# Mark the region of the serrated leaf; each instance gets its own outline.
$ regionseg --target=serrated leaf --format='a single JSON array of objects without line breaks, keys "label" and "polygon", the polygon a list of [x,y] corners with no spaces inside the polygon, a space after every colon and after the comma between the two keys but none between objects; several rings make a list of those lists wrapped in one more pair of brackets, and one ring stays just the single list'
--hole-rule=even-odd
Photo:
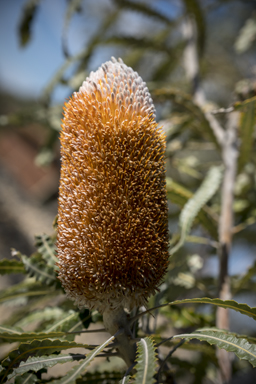
[{"label": "serrated leaf", "polygon": [[14,260],[4,259],[0,261],[0,275],[15,273],[25,273],[25,271],[23,263],[20,261]]},{"label": "serrated leaf", "polygon": [[195,193],[189,200],[184,207],[180,215],[179,222],[181,229],[181,236],[179,241],[170,251],[171,254],[175,252],[184,244],[186,237],[189,233],[192,225],[197,215],[200,210],[212,197],[218,189],[221,182],[222,176],[222,167],[212,167],[208,172],[203,182],[199,188]]},{"label": "serrated leaf", "polygon": [[254,100],[249,103],[243,108],[243,112],[241,117],[240,130],[240,138],[241,142],[238,163],[238,171],[241,171],[246,163],[249,161],[251,155],[253,144],[253,134],[256,121],[256,100]]},{"label": "serrated leaf", "polygon": [[43,340],[48,338],[52,338],[52,339],[56,338],[60,339],[66,336],[66,332],[27,332],[21,331],[19,332],[15,330],[11,329],[8,329],[10,330],[4,332],[3,330],[8,327],[4,327],[0,326],[0,340],[4,340],[2,341],[13,343],[11,342],[21,341],[23,342],[33,340]]},{"label": "serrated leaf", "polygon": [[197,339],[201,341],[205,341],[212,345],[212,344],[218,346],[218,348],[224,349],[230,352],[234,352],[239,359],[244,359],[248,361],[256,368],[256,344],[251,344],[245,339],[236,336],[232,333],[216,329],[209,329],[205,330],[201,329],[190,334],[186,334],[176,335],[172,338],[183,338],[187,340],[192,339]]},{"label": "serrated leaf", "polygon": [[89,365],[100,352],[113,340],[114,340],[114,336],[112,336],[105,342],[99,346],[97,347],[86,356],[85,360],[80,363],[76,366],[62,378],[60,380],[56,380],[51,383],[53,384],[71,384],[75,383],[77,378],[79,378]]},{"label": "serrated leaf", "polygon": [[156,353],[154,343],[150,337],[147,337],[140,340],[137,344],[137,351],[136,364],[135,368],[136,372],[134,376],[135,379],[134,384],[151,384],[155,383],[154,375],[155,375],[157,366],[156,359]]},{"label": "serrated leaf", "polygon": [[31,356],[41,356],[61,351],[66,349],[82,347],[83,348],[92,348],[85,344],[81,344],[74,342],[70,342],[66,341],[45,339],[41,341],[35,340],[30,343],[24,343],[20,344],[18,348],[10,352],[8,356],[2,363],[4,370],[0,373],[1,383],[3,383],[6,377],[12,373],[13,369],[17,367],[18,363],[19,365],[21,361],[26,361]]},{"label": "serrated leaf", "polygon": [[20,46],[24,46],[28,43],[31,38],[31,26],[35,16],[40,0],[28,0],[25,4],[25,5],[22,12],[22,17],[19,26],[19,30]]},{"label": "serrated leaf", "polygon": [[22,261],[27,272],[29,277],[34,277],[39,281],[44,284],[51,286],[52,285],[60,285],[56,277],[56,274],[54,269],[52,266],[48,266],[44,260],[43,259],[41,254],[39,253],[35,253],[28,257],[22,254],[21,257]]},{"label": "serrated leaf", "polygon": [[167,304],[165,305],[174,305],[192,303],[210,304],[228,309],[232,309],[243,314],[253,318],[256,320],[256,307],[250,307],[246,304],[240,304],[233,300],[226,300],[224,301],[220,299],[216,298],[217,299],[203,298],[195,298],[191,299],[177,300]]},{"label": "serrated leaf", "polygon": [[[183,186],[175,182],[170,178],[166,178],[167,196],[170,201],[175,204],[179,205],[180,207],[184,207],[188,200],[193,197],[193,193],[187,189]],[[208,206],[203,206],[200,210],[197,217],[201,224],[209,233],[214,239],[218,239],[217,223],[211,211]]]},{"label": "serrated leaf", "polygon": [[55,263],[59,260],[56,256],[56,245],[54,240],[53,237],[45,235],[40,235],[42,236],[36,236],[35,239],[36,240],[35,244],[38,249],[38,251],[42,256],[42,258],[46,261],[48,265],[55,266]]},{"label": "serrated leaf", "polygon": [[49,368],[54,366],[57,364],[62,364],[67,362],[74,361],[78,360],[85,357],[81,354],[78,358],[77,355],[56,355],[52,354],[54,355],[45,355],[38,357],[31,356],[24,362],[23,360],[20,364],[18,368],[14,368],[14,370],[8,377],[9,380],[13,377],[17,375],[22,375],[28,371],[32,371],[36,372],[43,368]]}]

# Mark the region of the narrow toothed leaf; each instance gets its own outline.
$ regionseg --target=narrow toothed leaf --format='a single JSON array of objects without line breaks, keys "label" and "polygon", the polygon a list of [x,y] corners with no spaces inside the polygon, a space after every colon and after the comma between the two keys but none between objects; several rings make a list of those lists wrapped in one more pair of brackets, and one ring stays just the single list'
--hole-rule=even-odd
[{"label": "narrow toothed leaf", "polygon": [[154,375],[156,374],[156,369],[157,365],[156,360],[156,353],[154,343],[150,337],[147,337],[140,340],[137,344],[137,353],[135,371],[136,369],[134,384],[151,384],[155,383]]},{"label": "narrow toothed leaf", "polygon": [[65,377],[58,380],[53,381],[52,384],[71,384],[76,383],[76,381],[86,370],[90,364],[99,353],[102,352],[105,347],[107,347],[110,342],[114,340],[114,336],[110,338],[105,342],[101,345],[97,347],[89,353],[86,356],[85,360],[81,362],[77,365],[69,372],[65,375]]},{"label": "narrow toothed leaf", "polygon": [[32,356],[41,356],[54,353],[59,352],[66,349],[75,348],[84,348],[91,349],[91,346],[84,344],[79,343],[60,340],[55,340],[46,339],[42,340],[35,340],[30,343],[24,343],[20,344],[18,348],[10,352],[7,358],[1,362],[4,369],[0,372],[1,383],[5,382],[5,379],[11,375],[14,369],[23,361],[27,361],[28,358]]},{"label": "narrow toothed leaf", "polygon": [[190,304],[194,304],[198,303],[205,304],[209,304],[221,307],[228,309],[232,309],[243,314],[253,318],[256,320],[256,307],[249,307],[247,304],[239,303],[233,300],[226,300],[224,301],[220,299],[216,298],[216,299],[207,298],[203,297],[205,298],[196,298],[180,300],[177,300],[173,302],[164,305],[169,305]]},{"label": "narrow toothed leaf", "polygon": [[67,362],[70,362],[82,359],[84,359],[84,355],[77,355],[73,354],[65,355],[53,355],[55,354],[51,355],[46,356],[46,355],[35,357],[29,357],[26,361],[22,361],[17,369],[15,367],[13,371],[8,377],[9,380],[13,377],[17,375],[22,375],[27,372],[32,371],[36,372],[43,368],[49,368],[54,366],[57,364],[63,364]]},{"label": "narrow toothed leaf", "polygon": [[35,244],[38,249],[38,251],[42,256],[42,258],[46,261],[48,265],[53,266],[54,266],[58,259],[57,260],[56,253],[56,247],[55,240],[50,236],[46,235],[42,235],[40,236],[36,236],[35,238],[36,242]]},{"label": "narrow toothed leaf", "polygon": [[236,335],[227,331],[220,330],[216,329],[200,329],[190,334],[186,334],[176,335],[172,338],[183,338],[187,340],[193,339],[197,339],[201,341],[205,341],[227,351],[235,353],[238,358],[243,359],[249,361],[256,368],[256,344],[249,343],[247,339],[241,338],[240,335]]}]

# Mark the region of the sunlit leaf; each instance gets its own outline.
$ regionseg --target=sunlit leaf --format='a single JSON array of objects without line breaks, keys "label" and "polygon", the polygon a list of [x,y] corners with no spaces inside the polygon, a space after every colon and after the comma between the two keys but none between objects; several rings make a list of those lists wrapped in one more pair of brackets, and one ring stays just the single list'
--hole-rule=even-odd
[{"label": "sunlit leaf", "polygon": [[215,299],[207,298],[203,297],[205,298],[196,298],[180,300],[177,300],[171,303],[165,304],[166,305],[173,305],[193,303],[209,304],[221,307],[228,309],[232,309],[243,314],[253,318],[256,320],[256,307],[250,307],[246,304],[240,304],[233,300],[222,300],[217,298]]},{"label": "sunlit leaf", "polygon": [[186,334],[176,335],[172,338],[183,338],[187,340],[192,339],[209,342],[207,343],[215,345],[219,348],[227,350],[225,351],[234,352],[239,359],[244,359],[248,361],[256,368],[256,344],[251,344],[245,339],[236,336],[232,333],[227,332],[229,331],[221,331],[217,329],[208,329],[206,330],[202,329],[196,331],[195,331],[190,334]]},{"label": "sunlit leaf", "polygon": [[[167,192],[167,196],[170,201],[171,202],[178,205],[183,208],[189,199],[193,197],[193,193],[187,189],[183,186],[169,178],[166,179]],[[203,206],[198,213],[197,218],[203,226],[210,234],[214,239],[218,239],[217,223],[215,218],[209,207]]]},{"label": "sunlit leaf", "polygon": [[238,36],[237,36],[234,47],[237,53],[242,53],[249,49],[253,43],[256,39],[256,18],[254,17],[253,17],[246,20],[245,24],[241,29]]},{"label": "sunlit leaf", "polygon": [[154,375],[155,375],[157,366],[156,359],[156,352],[153,340],[149,336],[140,340],[137,344],[137,349],[136,364],[135,368],[136,372],[134,377],[135,379],[134,384],[151,384],[155,383]]},{"label": "sunlit leaf", "polygon": [[192,198],[190,198],[184,207],[180,215],[179,222],[181,229],[181,236],[179,241],[170,251],[170,253],[174,253],[184,244],[186,237],[189,233],[192,225],[197,215],[200,210],[212,197],[218,189],[222,178],[222,167],[212,167],[209,171],[203,182],[199,188],[195,193]]},{"label": "sunlit leaf", "polygon": [[19,366],[18,368],[14,368],[12,374],[8,375],[8,379],[10,380],[13,376],[18,375],[23,375],[25,372],[32,371],[36,372],[43,368],[49,368],[54,366],[57,364],[63,364],[67,362],[79,360],[84,359],[84,355],[77,355],[73,354],[65,355],[58,355],[52,354],[54,355],[45,355],[36,357],[32,356],[27,359],[26,361],[22,361]]}]

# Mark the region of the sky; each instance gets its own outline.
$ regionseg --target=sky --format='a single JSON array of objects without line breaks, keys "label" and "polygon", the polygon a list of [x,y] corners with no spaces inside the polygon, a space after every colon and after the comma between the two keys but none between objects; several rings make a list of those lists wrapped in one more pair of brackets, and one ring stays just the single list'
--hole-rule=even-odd
[{"label": "sky", "polygon": [[0,0],[0,51],[1,55],[0,62],[0,87],[18,95],[38,97],[44,86],[50,79],[54,73],[62,63],[64,58],[61,49],[61,38],[62,22],[65,9],[64,7],[65,3],[61,0],[44,0],[33,24],[33,32],[31,41],[26,47],[21,48],[19,43],[18,26],[21,17],[24,0],[14,0],[10,1]]},{"label": "sky", "polygon": [[[25,97],[39,98],[44,88],[64,61],[64,55],[62,51],[61,42],[64,16],[66,11],[67,0],[41,0],[39,9],[32,24],[32,39],[24,48],[20,47],[18,32],[18,27],[22,14],[23,7],[27,0],[0,0],[0,88],[6,90],[10,93]],[[108,8],[111,4],[111,0],[99,0],[95,1],[87,0],[90,4],[90,9],[85,9],[83,14],[77,14],[73,15],[68,32],[68,44],[71,54],[78,53],[85,43],[95,31],[97,28],[97,15],[102,13],[102,7]],[[132,29],[138,30],[141,26],[141,19],[139,14],[129,18],[129,13],[124,19],[120,21],[123,32],[127,32]],[[92,66],[95,70],[106,57],[110,58],[109,51],[107,53],[101,50],[100,57],[96,55]],[[58,87],[54,94],[54,101],[60,101],[67,96],[67,91],[62,87]],[[169,12],[172,17],[174,8],[164,9],[164,1],[157,0],[157,6],[163,9],[165,14]]]}]

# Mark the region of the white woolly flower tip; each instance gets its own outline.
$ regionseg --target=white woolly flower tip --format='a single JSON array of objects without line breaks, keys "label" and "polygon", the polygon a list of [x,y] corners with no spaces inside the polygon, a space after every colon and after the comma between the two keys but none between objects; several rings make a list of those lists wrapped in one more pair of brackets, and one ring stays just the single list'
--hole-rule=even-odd
[{"label": "white woolly flower tip", "polygon": [[97,71],[89,73],[90,74],[83,83],[79,90],[79,93],[89,94],[90,96],[94,96],[96,92],[101,95],[103,99],[107,99],[109,96],[109,100],[118,105],[120,109],[123,106],[130,109],[130,111],[145,116],[151,116],[154,120],[155,116],[155,108],[150,94],[145,82],[142,79],[131,67],[126,66],[119,57],[118,62],[113,56],[111,61],[106,61]]}]

